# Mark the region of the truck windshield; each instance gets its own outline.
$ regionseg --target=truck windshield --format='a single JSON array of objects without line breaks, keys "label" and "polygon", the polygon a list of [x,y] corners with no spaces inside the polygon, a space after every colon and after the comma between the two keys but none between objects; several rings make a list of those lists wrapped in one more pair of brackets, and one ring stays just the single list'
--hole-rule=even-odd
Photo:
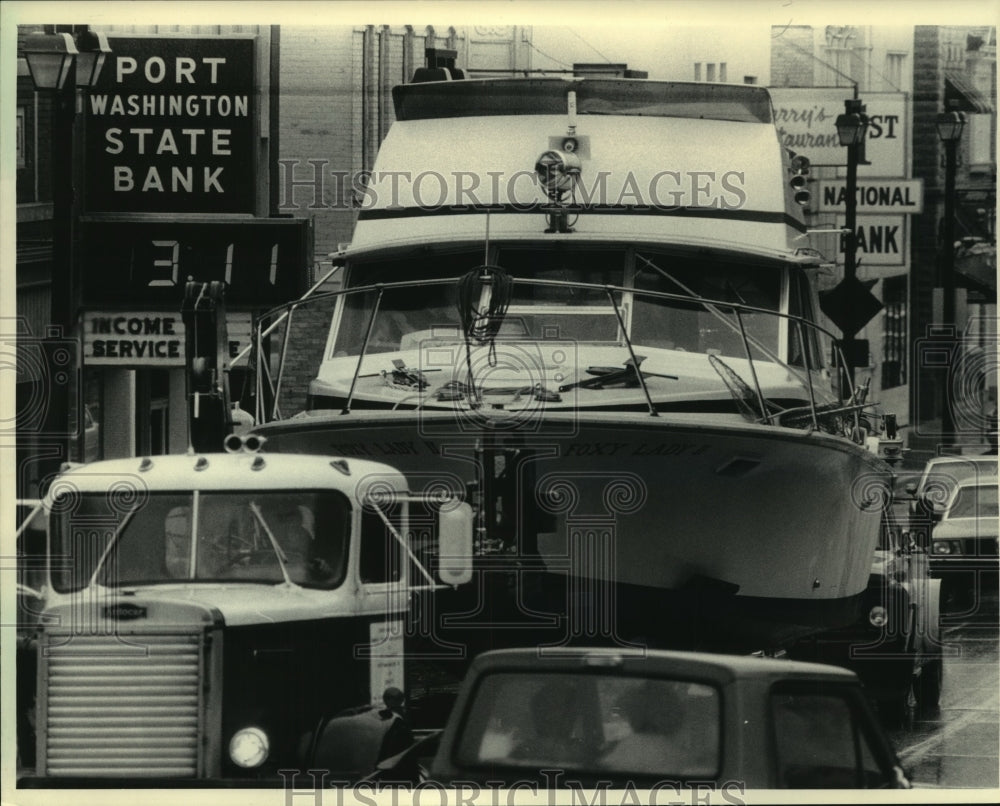
[{"label": "truck windshield", "polygon": [[345,573],[351,514],[347,499],[337,491],[273,491],[177,492],[153,493],[138,501],[122,501],[106,494],[82,494],[55,506],[53,540],[53,586],[60,591],[84,589],[92,580],[110,587],[184,582],[246,582],[277,584],[287,581],[307,587],[334,588],[342,582]]},{"label": "truck windshield", "polygon": [[543,769],[582,770],[601,779],[621,780],[630,776],[660,776],[672,780],[713,777],[719,769],[721,726],[720,698],[717,689],[699,682],[604,674],[497,672],[484,678],[475,692],[464,729],[457,743],[460,763],[471,766],[501,766],[537,770]]}]

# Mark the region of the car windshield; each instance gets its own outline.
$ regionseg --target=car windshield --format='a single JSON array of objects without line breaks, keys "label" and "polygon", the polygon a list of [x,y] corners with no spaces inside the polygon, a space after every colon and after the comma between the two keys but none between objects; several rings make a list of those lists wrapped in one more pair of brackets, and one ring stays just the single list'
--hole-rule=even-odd
[{"label": "car windshield", "polygon": [[603,674],[498,672],[484,677],[475,692],[464,730],[457,744],[460,763],[470,766],[503,766],[537,771],[548,768],[580,771],[599,778],[623,780],[630,776],[670,779],[712,778],[719,768],[721,727],[720,698],[717,689],[699,682]]},{"label": "car windshield", "polygon": [[960,482],[968,480],[982,480],[995,479],[998,474],[998,461],[994,458],[983,460],[956,458],[950,458],[944,461],[932,461],[928,464],[921,480],[919,494],[924,496],[932,503],[939,507],[944,505],[952,492]]},{"label": "car windshield", "polygon": [[[557,249],[507,246],[497,249],[495,263],[515,279],[498,339],[560,339],[592,344],[624,345],[616,312],[603,286],[632,287],[637,291],[617,292],[613,297],[636,345],[745,358],[747,348],[732,308],[642,295],[642,291],[741,304],[770,311],[781,310],[782,272],[779,268],[739,264],[692,256],[683,257],[603,247]],[[424,285],[390,288],[347,296],[331,357],[358,355],[378,297],[378,306],[365,352],[371,354],[417,349],[429,341],[455,342],[461,340],[457,279],[483,264],[482,253],[462,252],[351,264],[347,287],[423,281]],[[747,310],[741,315],[755,359],[772,360],[779,352],[779,317]],[[798,340],[790,340],[786,359],[797,362]],[[796,297],[793,312],[802,314],[804,303]],[[446,277],[457,281],[446,284],[427,284]],[[588,287],[551,284],[559,281],[583,284]]]},{"label": "car windshield", "polygon": [[947,519],[966,518],[998,518],[998,494],[997,487],[993,485],[978,485],[961,487],[946,514]]},{"label": "car windshield", "polygon": [[150,494],[138,500],[120,500],[111,495],[87,493],[55,502],[53,585],[58,591],[75,590],[88,586],[92,577],[103,586],[120,586],[190,581],[280,583],[287,581],[307,587],[333,588],[341,583],[345,574],[351,507],[340,492],[281,491],[171,492]]}]

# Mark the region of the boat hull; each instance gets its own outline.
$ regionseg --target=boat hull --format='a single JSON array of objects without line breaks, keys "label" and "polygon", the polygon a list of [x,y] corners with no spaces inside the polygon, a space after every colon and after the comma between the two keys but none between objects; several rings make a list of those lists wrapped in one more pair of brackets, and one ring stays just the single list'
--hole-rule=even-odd
[{"label": "boat hull", "polygon": [[[502,413],[362,412],[345,415],[315,413],[257,429],[268,438],[268,451],[309,452],[388,461],[408,477],[413,490],[465,492],[480,510],[480,590],[474,605],[454,603],[450,625],[462,623],[461,608],[494,608],[496,623],[552,626],[556,642],[579,638],[624,640],[643,635],[659,643],[729,643],[733,637],[773,644],[852,621],[865,590],[889,481],[889,467],[848,440],[817,432],[750,424],[728,417],[578,411],[519,418]],[[493,588],[508,590],[508,613],[493,595]]]}]

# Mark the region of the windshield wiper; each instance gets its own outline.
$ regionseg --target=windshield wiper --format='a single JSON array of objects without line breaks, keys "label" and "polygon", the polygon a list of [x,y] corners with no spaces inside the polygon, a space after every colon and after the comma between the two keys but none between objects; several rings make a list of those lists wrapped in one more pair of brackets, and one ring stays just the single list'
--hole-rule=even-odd
[{"label": "windshield wiper", "polygon": [[[137,502],[125,515],[116,528],[112,536],[97,563],[95,569],[88,586],[92,586],[96,584],[97,577],[105,567],[105,562],[130,521],[140,506]],[[106,587],[107,580],[103,581]]]},{"label": "windshield wiper", "polygon": [[565,392],[574,388],[601,389],[611,386],[622,385],[628,388],[640,387],[644,377],[658,377],[677,380],[679,376],[641,371],[639,368],[646,356],[635,356],[635,359],[629,358],[622,369],[611,367],[588,367],[586,371],[594,377],[559,386],[559,392]]},{"label": "windshield wiper", "polygon": [[286,585],[293,583],[287,569],[288,559],[264,518],[259,506],[252,500],[249,504],[249,508],[266,533],[279,562]]}]

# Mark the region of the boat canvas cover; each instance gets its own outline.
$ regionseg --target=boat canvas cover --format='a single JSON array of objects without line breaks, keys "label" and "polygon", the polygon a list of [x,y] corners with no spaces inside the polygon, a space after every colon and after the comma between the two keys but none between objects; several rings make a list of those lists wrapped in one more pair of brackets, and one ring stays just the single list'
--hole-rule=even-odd
[{"label": "boat canvas cover", "polygon": [[[804,222],[787,194],[789,178],[773,123],[611,112],[607,114],[577,114],[574,119],[581,173],[574,192],[560,200],[570,206],[575,240],[606,239],[702,245],[786,255],[804,244]],[[570,119],[565,112],[567,82],[558,82],[563,92],[561,113],[500,115],[492,108],[484,114],[417,118],[395,122],[380,149],[358,220],[351,251],[411,243],[481,241],[486,229],[483,212],[489,208],[491,238],[536,240],[547,225],[543,207],[551,204],[535,174],[535,163],[544,151],[560,148],[567,136]]]},{"label": "boat canvas cover", "polygon": [[663,116],[768,123],[773,120],[772,105],[768,90],[758,86],[714,84],[698,82],[661,82],[641,80],[536,78],[527,80],[518,78],[419,83],[396,86],[393,91],[396,120],[409,120],[449,117],[504,115],[559,114],[565,111],[567,91],[576,92],[577,114]]}]

